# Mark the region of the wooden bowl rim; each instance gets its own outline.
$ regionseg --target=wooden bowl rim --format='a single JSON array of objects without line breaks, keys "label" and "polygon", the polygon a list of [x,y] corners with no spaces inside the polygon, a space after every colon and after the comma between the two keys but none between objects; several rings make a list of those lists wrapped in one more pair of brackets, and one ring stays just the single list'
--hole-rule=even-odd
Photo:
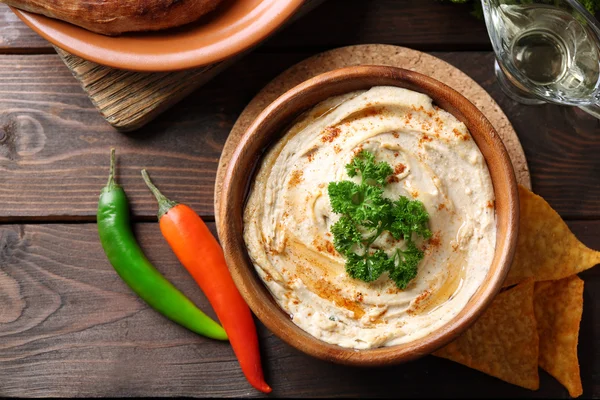
[{"label": "wooden bowl rim", "polygon": [[[426,75],[396,67],[367,65],[342,68],[324,73],[305,81],[284,93],[259,114],[243,135],[231,158],[224,179],[220,202],[223,213],[220,217],[219,232],[227,263],[235,283],[246,301],[258,318],[278,337],[295,348],[317,358],[342,364],[360,366],[378,366],[395,364],[415,359],[432,352],[448,343],[469,327],[489,305],[500,290],[510,267],[517,243],[519,212],[518,190],[514,171],[505,147],[492,125],[470,101],[450,87]],[[255,174],[255,170],[265,150],[283,135],[282,128],[295,116],[335,93],[340,94],[352,91],[359,87],[366,89],[375,86],[372,82],[379,81],[428,94],[434,102],[466,124],[483,155],[492,176],[496,201],[497,242],[493,262],[484,282],[459,314],[440,328],[425,337],[400,345],[361,350],[346,348],[321,341],[295,325],[274,300],[255,270],[249,258],[243,238],[243,212],[251,181]],[[306,105],[301,104],[310,98],[317,99]],[[351,89],[339,90],[343,85],[350,85]]]}]

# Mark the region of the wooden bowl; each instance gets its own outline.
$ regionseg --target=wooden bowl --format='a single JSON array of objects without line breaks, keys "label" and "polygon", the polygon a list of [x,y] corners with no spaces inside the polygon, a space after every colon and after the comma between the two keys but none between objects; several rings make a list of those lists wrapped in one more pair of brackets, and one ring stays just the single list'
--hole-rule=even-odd
[{"label": "wooden bowl", "polygon": [[[455,90],[425,75],[402,69],[384,66],[355,66],[328,72],[313,78],[293,88],[274,101],[255,120],[244,134],[232,157],[224,179],[221,201],[224,213],[219,223],[220,238],[232,276],[242,295],[258,318],[277,336],[295,348],[321,359],[348,365],[365,366],[389,365],[414,359],[430,353],[448,343],[471,325],[491,302],[501,287],[512,261],[517,241],[519,214],[517,185],[513,168],[503,143],[491,124],[475,106]],[[254,172],[265,150],[285,133],[285,129],[297,115],[329,97],[382,85],[396,86],[427,94],[438,106],[452,114],[466,125],[487,162],[494,189],[496,209],[497,233],[495,255],[486,279],[459,314],[446,324],[426,337],[404,344],[365,350],[348,349],[321,341],[296,326],[275,301],[257,274],[249,258],[243,238],[243,210]]]}]

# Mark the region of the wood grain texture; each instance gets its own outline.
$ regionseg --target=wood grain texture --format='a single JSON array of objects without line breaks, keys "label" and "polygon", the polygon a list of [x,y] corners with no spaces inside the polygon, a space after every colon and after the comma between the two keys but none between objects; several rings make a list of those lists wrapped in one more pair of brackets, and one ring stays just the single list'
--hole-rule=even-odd
[{"label": "wood grain texture", "polygon": [[[287,29],[274,37],[265,44],[266,48],[288,51],[292,47],[306,47],[324,48],[363,43],[379,43],[398,44],[418,49],[431,51],[470,50],[487,50],[491,49],[484,23],[469,15],[471,8],[467,5],[457,5],[430,0],[327,0],[326,3],[307,16],[302,22],[295,23]],[[0,53],[30,52],[35,53],[42,51],[51,52],[52,48],[48,42],[38,36],[15,16],[5,4],[0,4]]]},{"label": "wood grain texture", "polygon": [[[260,89],[281,72],[305,58],[305,53],[282,54],[255,52],[221,74],[144,128],[127,135],[118,133],[103,120],[78,84],[56,55],[0,55],[0,221],[94,219],[97,195],[105,182],[107,156],[111,146],[116,146],[120,159],[120,178],[131,198],[136,218],[154,218],[155,206],[139,175],[139,170],[146,166],[165,193],[189,204],[204,216],[213,217],[213,193],[217,163],[228,133],[242,110]],[[493,56],[491,52],[431,53],[458,67],[490,93],[508,117],[519,136],[529,163],[534,191],[544,197],[564,218],[600,218],[597,200],[600,196],[600,122],[575,108],[552,105],[523,106],[507,98],[496,84],[492,69]]]},{"label": "wood grain texture", "polygon": [[[551,105],[528,107],[511,101],[500,92],[492,72],[493,57],[483,22],[469,16],[469,7],[430,0],[331,0],[267,41],[264,45],[134,134],[118,134],[102,117],[57,55],[19,55],[14,53],[54,53],[53,47],[23,24],[4,4],[0,4],[0,396],[260,396],[246,382],[229,346],[193,335],[147,308],[118,278],[102,254],[94,224],[39,224],[43,221],[94,221],[98,192],[105,183],[109,147],[116,146],[119,154],[119,176],[133,204],[134,220],[155,220],[156,206],[138,174],[146,166],[165,193],[191,205],[209,220],[213,217],[213,191],[218,158],[230,129],[243,108],[262,87],[288,67],[324,49],[359,43],[386,43],[447,52],[434,54],[463,70],[488,91],[506,113],[520,137],[529,162],[534,191],[544,197],[565,219],[587,219],[567,222],[577,236],[589,246],[600,250],[600,156],[600,122],[576,109]],[[274,387],[274,396],[297,397],[569,397],[564,387],[541,371],[541,390],[532,393],[448,361],[430,357],[392,368],[362,369],[333,365],[305,356],[277,339],[258,323],[267,381]],[[584,398],[600,398],[600,362],[598,306],[600,299],[599,267],[580,274],[585,281],[584,306],[579,348]],[[135,227],[144,250],[155,264],[201,307],[214,316],[205,299],[165,245],[156,224],[138,223]],[[34,221],[34,225],[2,225],[8,221]],[[487,50],[480,52],[454,52],[450,50]]]},{"label": "wood grain texture", "polygon": [[[205,98],[207,115],[183,106],[180,115],[166,118],[141,132],[141,136],[125,136],[112,129],[96,111],[90,101],[57,56],[5,56],[0,59],[0,171],[0,213],[3,217],[16,218],[35,215],[43,217],[71,219],[79,216],[93,221],[99,190],[104,186],[109,150],[114,145],[118,150],[120,180],[133,200],[134,210],[147,209],[138,215],[153,216],[155,205],[139,174],[145,166],[164,189],[188,202],[196,209],[206,212],[212,209],[212,191],[217,163],[223,139],[213,136],[215,130],[201,128],[208,116],[212,124],[229,126],[223,120],[223,103]],[[173,170],[164,163],[166,159],[172,160]],[[226,127],[217,130],[225,133]],[[187,132],[183,137],[177,133]],[[190,196],[181,194],[188,191]]]},{"label": "wood grain texture", "polygon": [[53,49],[47,41],[39,36],[22,22],[10,9],[6,4],[0,3],[0,54],[21,53],[52,53]]},{"label": "wood grain texture", "polygon": [[304,19],[295,23],[267,42],[264,47],[275,50],[287,51],[291,48],[316,48],[325,49],[349,45],[378,43],[399,45],[425,51],[488,50],[492,49],[484,22],[471,15],[472,6],[468,4],[453,4],[448,1],[428,0],[328,0]]},{"label": "wood grain texture", "polygon": [[171,107],[240,58],[236,57],[200,68],[176,72],[144,73],[122,70],[106,67],[86,60],[55,47],[56,51],[73,75],[80,83],[85,92],[106,121],[116,129],[125,132],[132,131],[141,127],[152,120],[162,112]]},{"label": "wood grain texture", "polygon": [[[198,336],[174,324],[150,309],[130,291],[118,277],[104,256],[97,235],[95,224],[38,224],[34,225],[0,225],[0,396],[218,396],[222,397],[261,396],[246,383],[229,345]],[[330,396],[335,397],[488,397],[491,393],[499,397],[567,398],[568,394],[553,378],[541,371],[541,390],[530,392],[445,360],[429,357],[395,367],[363,369],[330,364],[307,356],[287,346],[258,323],[259,336],[267,381],[273,386],[275,396],[294,397]],[[600,269],[595,268],[580,275],[585,280],[584,311],[580,334],[579,357],[585,398],[600,397],[600,385],[594,379],[600,372],[600,351],[595,339],[600,333],[600,320],[596,319],[600,297]],[[215,316],[203,295],[172,254],[154,223],[135,224],[135,230],[144,251],[161,272],[210,315]],[[588,246],[600,249],[600,221],[579,221],[568,224],[574,232]]]}]

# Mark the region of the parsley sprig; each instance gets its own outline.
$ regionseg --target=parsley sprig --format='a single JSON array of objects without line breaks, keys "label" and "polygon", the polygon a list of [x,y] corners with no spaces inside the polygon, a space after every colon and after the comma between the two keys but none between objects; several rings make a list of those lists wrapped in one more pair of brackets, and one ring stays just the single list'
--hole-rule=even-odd
[{"label": "parsley sprig", "polygon": [[[346,271],[353,278],[369,282],[376,280],[386,271],[400,289],[405,289],[408,284],[417,274],[417,268],[424,255],[413,241],[413,236],[419,236],[427,239],[431,237],[431,232],[428,228],[429,215],[420,201],[411,200],[404,196],[394,201],[382,196],[387,182],[387,177],[393,173],[392,167],[386,162],[376,162],[374,154],[363,150],[354,157],[351,163],[345,166],[349,177],[355,177],[360,174],[361,180],[360,184],[347,180],[328,184],[328,192],[332,209],[336,213],[341,215],[339,219],[331,228],[336,250],[346,258]],[[390,255],[372,245],[386,231],[396,240],[405,240],[405,249],[398,248]]]}]

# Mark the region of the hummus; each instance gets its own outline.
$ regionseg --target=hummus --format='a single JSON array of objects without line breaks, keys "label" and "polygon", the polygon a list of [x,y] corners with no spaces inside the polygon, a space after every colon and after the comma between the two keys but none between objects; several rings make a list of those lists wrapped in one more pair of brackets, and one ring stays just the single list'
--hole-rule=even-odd
[{"label": "hummus", "polygon": [[[359,91],[328,99],[301,116],[289,130],[267,153],[253,183],[244,214],[244,238],[249,254],[258,274],[277,302],[296,325],[322,341],[350,348],[365,349],[406,343],[428,335],[449,321],[461,311],[485,279],[494,255],[496,232],[493,186],[485,160],[464,124],[447,112],[432,104],[432,99],[423,94],[395,87],[375,87],[367,91]],[[414,243],[426,253],[419,265],[417,276],[401,291],[385,272],[377,281],[368,283],[350,278],[345,270],[345,259],[335,250],[330,227],[340,217],[331,210],[327,189],[329,182],[345,180],[360,182],[360,177],[349,178],[344,167],[362,149],[372,152],[378,161],[387,161],[394,170],[385,187],[384,196],[396,201],[401,195],[422,201],[430,217],[428,226],[434,235],[428,240],[416,239]],[[388,253],[404,242],[387,239],[382,235],[375,244]]]}]

